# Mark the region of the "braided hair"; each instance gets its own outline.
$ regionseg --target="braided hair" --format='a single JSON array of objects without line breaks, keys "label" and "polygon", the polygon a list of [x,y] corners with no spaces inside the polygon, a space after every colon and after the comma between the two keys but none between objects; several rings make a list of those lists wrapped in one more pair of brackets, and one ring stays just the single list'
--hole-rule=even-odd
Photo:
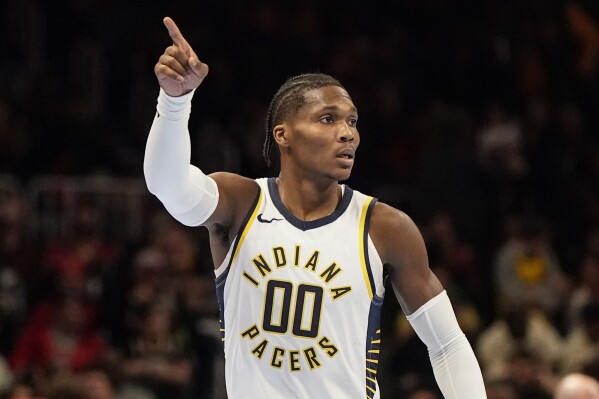
[{"label": "braided hair", "polygon": [[265,124],[266,135],[263,150],[263,155],[268,167],[270,167],[272,163],[270,156],[275,143],[273,135],[274,126],[281,123],[291,112],[296,112],[305,102],[304,94],[308,91],[328,86],[337,86],[344,89],[338,80],[328,75],[320,73],[308,73],[289,78],[278,90],[273,97],[270,103],[267,114]]}]

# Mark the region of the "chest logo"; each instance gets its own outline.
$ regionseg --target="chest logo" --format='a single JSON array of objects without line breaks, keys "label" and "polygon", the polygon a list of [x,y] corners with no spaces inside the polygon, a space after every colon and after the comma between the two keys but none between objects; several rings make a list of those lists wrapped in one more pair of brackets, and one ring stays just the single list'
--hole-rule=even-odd
[{"label": "chest logo", "polygon": [[[333,302],[325,306],[327,296],[336,301],[346,297],[353,292],[352,286],[343,284],[331,286],[333,280],[338,283],[339,276],[344,274],[343,269],[336,262],[329,260],[323,264],[320,250],[310,250],[302,256],[302,246],[296,245],[290,248],[278,246],[272,248],[272,256],[259,253],[248,261],[247,266],[241,273],[247,283],[261,291],[264,298],[262,312],[257,313],[259,318],[241,332],[241,338],[248,340],[248,350],[258,359],[266,358],[274,369],[284,369],[283,364],[287,363],[289,371],[315,370],[321,366],[323,359],[333,358],[342,351],[336,340],[322,334],[320,328],[324,313],[335,311]],[[290,278],[298,272],[288,270],[288,274],[284,274],[284,269],[303,270],[318,277],[320,282],[311,278],[306,281],[298,281],[302,277]],[[285,342],[291,346],[277,346],[276,341],[280,345]],[[353,311],[349,311],[344,317],[351,317]],[[290,336],[279,340],[273,337]],[[268,221],[278,220],[273,218]]]}]

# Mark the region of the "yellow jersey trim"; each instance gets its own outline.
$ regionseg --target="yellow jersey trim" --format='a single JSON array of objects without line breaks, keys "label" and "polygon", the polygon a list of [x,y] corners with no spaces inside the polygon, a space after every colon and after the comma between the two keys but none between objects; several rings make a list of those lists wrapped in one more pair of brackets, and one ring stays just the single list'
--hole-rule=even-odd
[{"label": "yellow jersey trim", "polygon": [[239,238],[234,252],[232,256],[230,265],[233,265],[239,253],[241,247],[251,227],[262,204],[264,195],[262,190],[260,190],[259,198],[255,207],[246,225],[243,230],[243,231]]},{"label": "yellow jersey trim", "polygon": [[365,245],[367,245],[367,240],[364,239],[366,232],[365,233],[366,219],[367,215],[369,206],[373,200],[371,196],[363,205],[360,219],[359,232],[359,238],[360,258],[362,269],[363,274],[367,288],[370,300],[374,299],[373,298],[373,289],[369,275],[367,267],[367,261],[365,253]]}]

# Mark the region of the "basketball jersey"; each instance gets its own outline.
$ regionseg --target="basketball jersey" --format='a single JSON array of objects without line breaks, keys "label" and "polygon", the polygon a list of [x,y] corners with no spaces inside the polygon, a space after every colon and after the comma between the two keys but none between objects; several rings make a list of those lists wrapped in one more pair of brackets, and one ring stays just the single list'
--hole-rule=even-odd
[{"label": "basketball jersey", "polygon": [[382,263],[368,234],[370,216],[376,200],[344,186],[341,201],[332,214],[314,221],[301,221],[286,209],[279,195],[275,178],[257,179],[260,191],[223,262],[216,271],[216,284],[221,316],[221,332],[224,345],[226,386],[229,399],[284,398],[380,398],[376,377],[380,344],[380,314],[384,293]]}]

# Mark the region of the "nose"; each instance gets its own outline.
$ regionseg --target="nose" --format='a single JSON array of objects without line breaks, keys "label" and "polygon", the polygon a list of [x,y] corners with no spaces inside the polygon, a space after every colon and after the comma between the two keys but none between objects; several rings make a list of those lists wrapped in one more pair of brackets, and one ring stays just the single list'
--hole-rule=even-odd
[{"label": "nose", "polygon": [[351,128],[350,128],[346,123],[340,133],[339,140],[342,142],[353,142],[355,139],[355,135]]}]

